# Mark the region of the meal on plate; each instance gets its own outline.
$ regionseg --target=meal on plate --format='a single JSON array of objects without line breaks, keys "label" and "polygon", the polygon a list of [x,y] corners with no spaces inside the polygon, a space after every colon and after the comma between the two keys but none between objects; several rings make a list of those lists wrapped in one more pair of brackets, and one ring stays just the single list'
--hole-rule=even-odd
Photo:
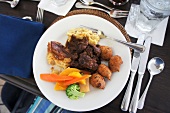
[{"label": "meal on plate", "polygon": [[[112,76],[114,72],[118,72],[120,71],[120,67],[123,62],[120,56],[118,55],[113,55],[114,53],[110,47],[102,45],[99,45],[98,42],[100,41],[100,37],[95,33],[94,34],[91,30],[84,28],[76,28],[69,30],[67,33],[68,38],[64,46],[60,42],[54,41],[49,42],[47,48],[47,60],[48,62],[51,66],[51,73],[47,74],[40,74],[40,78],[43,80],[50,82],[56,82],[55,88],[53,89],[58,90],[65,90],[67,96],[71,99],[77,99],[81,97],[84,97],[85,93],[89,92],[90,90],[89,86],[90,84],[94,87],[96,88],[103,89],[106,87],[106,79],[111,80],[111,76]],[[102,63],[101,61],[105,61],[109,64],[107,65]]]}]

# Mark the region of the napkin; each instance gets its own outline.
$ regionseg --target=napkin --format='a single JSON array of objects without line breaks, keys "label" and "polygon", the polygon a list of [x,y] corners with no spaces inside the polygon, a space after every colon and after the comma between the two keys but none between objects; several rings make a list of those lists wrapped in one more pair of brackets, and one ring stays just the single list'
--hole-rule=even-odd
[{"label": "napkin", "polygon": [[65,16],[69,11],[72,7],[76,1],[77,0],[68,0],[66,3],[66,4],[60,6],[54,5],[56,4],[52,1],[54,0],[41,0],[39,4],[38,3],[38,7],[45,10],[53,13],[57,15]]},{"label": "napkin", "polygon": [[10,16],[0,14],[0,73],[3,74],[14,76],[18,76],[20,77],[27,78],[31,76],[32,74],[32,65],[33,53],[36,45],[39,39],[44,31],[44,25],[40,23],[22,19]]},{"label": "napkin", "polygon": [[[137,12],[135,12],[139,10],[139,5],[132,4],[131,7],[127,20],[125,25],[125,29],[130,36],[136,38],[138,38],[139,34],[142,34],[139,31],[134,28],[135,20],[137,18],[135,18],[137,15],[136,16]],[[152,43],[156,45],[163,46],[165,34],[168,21],[169,17],[165,18],[155,29],[156,30],[154,30],[148,34],[147,35],[152,37]]]}]

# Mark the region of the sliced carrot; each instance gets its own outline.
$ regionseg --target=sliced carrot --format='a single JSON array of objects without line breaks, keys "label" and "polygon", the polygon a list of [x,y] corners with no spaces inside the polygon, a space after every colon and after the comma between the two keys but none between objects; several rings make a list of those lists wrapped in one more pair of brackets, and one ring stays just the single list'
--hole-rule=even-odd
[{"label": "sliced carrot", "polygon": [[66,90],[67,86],[63,85],[64,82],[57,82],[54,88],[56,90]]},{"label": "sliced carrot", "polygon": [[84,76],[77,78],[75,78],[71,80],[66,81],[65,80],[64,85],[68,86],[66,85],[70,85],[74,83],[80,82],[80,81],[85,79],[91,77],[91,75],[84,75]]},{"label": "sliced carrot", "polygon": [[[71,76],[77,78],[79,78],[83,76],[78,72],[72,72],[67,76]],[[83,80],[79,81],[80,84],[86,84],[86,82],[84,78]]]},{"label": "sliced carrot", "polygon": [[40,74],[40,78],[43,80],[50,82],[57,82],[62,81],[71,80],[75,77],[67,76],[60,76],[56,74]]},{"label": "sliced carrot", "polygon": [[64,70],[58,75],[65,76],[66,76],[72,72],[80,72],[80,70],[76,68],[68,68]]}]

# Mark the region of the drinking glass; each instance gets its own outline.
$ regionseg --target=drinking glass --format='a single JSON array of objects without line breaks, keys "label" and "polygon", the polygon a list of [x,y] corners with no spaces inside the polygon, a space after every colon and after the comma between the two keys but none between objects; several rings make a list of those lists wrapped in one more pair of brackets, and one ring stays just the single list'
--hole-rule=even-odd
[{"label": "drinking glass", "polygon": [[51,1],[54,5],[59,6],[66,4],[67,0],[51,0]]},{"label": "drinking glass", "polygon": [[136,18],[135,27],[139,30],[146,33],[149,32],[150,32],[155,29],[158,24],[164,19],[170,15],[170,0],[141,0],[140,5],[140,9],[137,14]]}]

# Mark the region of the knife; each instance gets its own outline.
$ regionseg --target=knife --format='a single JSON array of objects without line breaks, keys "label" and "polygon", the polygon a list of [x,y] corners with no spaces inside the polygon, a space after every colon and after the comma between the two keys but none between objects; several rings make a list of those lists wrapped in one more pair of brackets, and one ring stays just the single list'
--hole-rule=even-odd
[{"label": "knife", "polygon": [[[123,99],[121,106],[121,108],[123,111],[127,111],[128,109],[129,104],[132,90],[134,78],[137,71],[140,59],[140,53],[136,51],[134,51],[133,58],[132,57],[131,72],[130,79],[128,85],[124,96]],[[137,44],[139,44],[143,45],[144,39],[145,39],[145,35],[143,33],[142,35],[138,37]]]},{"label": "knife", "polygon": [[139,97],[141,86],[142,81],[144,73],[145,73],[147,61],[148,61],[148,57],[151,43],[152,38],[150,37],[151,36],[147,37],[144,44],[145,48],[145,49],[144,53],[141,53],[140,61],[139,65],[138,74],[138,79],[134,94],[132,98],[132,99],[129,110],[130,113],[136,113],[137,110]]}]

